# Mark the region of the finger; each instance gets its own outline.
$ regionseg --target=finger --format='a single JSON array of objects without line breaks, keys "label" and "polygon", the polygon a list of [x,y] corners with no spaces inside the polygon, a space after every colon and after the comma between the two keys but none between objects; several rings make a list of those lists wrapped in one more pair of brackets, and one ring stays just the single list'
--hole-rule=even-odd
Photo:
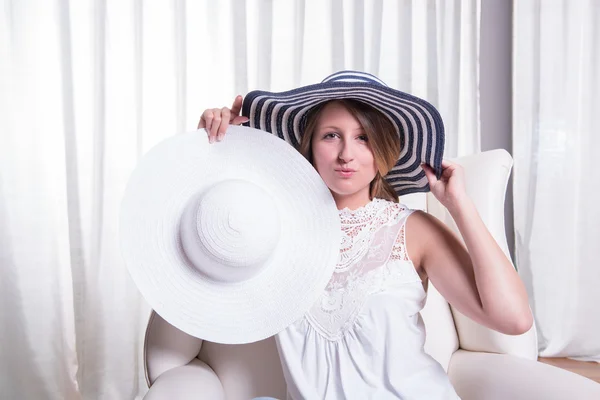
[{"label": "finger", "polygon": [[442,168],[446,168],[448,167],[458,165],[446,159],[443,159],[441,164]]},{"label": "finger", "polygon": [[236,125],[240,125],[249,121],[249,118],[245,116],[236,116],[238,117],[234,117],[234,118],[231,122],[231,124]]},{"label": "finger", "polygon": [[430,187],[433,187],[438,180],[434,172],[430,166],[426,164],[421,164],[421,166],[423,170],[428,181]]},{"label": "finger", "polygon": [[220,141],[222,140],[229,125],[230,115],[230,111],[228,108],[224,107],[221,110],[221,122],[219,127],[218,128],[217,136],[217,140]]},{"label": "finger", "polygon": [[238,116],[240,113],[243,101],[241,100],[243,100],[241,95],[238,95],[234,100],[233,104],[231,108],[231,115],[236,116]]},{"label": "finger", "polygon": [[213,109],[213,115],[212,126],[210,127],[209,142],[212,143],[217,139],[218,130],[220,125],[221,121],[222,118],[220,109]]},{"label": "finger", "polygon": [[212,110],[206,109],[203,113],[200,120],[198,127],[199,129],[202,128],[206,128],[207,132],[209,132],[212,125],[213,115]]},{"label": "finger", "polygon": [[442,160],[442,176],[448,178],[454,174],[454,173],[461,174],[461,165],[447,160]]}]

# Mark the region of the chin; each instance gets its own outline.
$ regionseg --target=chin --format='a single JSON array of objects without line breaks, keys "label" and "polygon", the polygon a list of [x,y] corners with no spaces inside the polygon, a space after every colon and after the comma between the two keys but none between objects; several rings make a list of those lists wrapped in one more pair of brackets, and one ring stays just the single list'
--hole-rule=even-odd
[{"label": "chin", "polygon": [[346,185],[341,185],[337,184],[335,185],[327,185],[331,192],[332,192],[339,196],[351,196],[357,194],[361,192],[366,188],[363,187],[357,187],[356,185],[352,185],[352,187],[350,187]]}]

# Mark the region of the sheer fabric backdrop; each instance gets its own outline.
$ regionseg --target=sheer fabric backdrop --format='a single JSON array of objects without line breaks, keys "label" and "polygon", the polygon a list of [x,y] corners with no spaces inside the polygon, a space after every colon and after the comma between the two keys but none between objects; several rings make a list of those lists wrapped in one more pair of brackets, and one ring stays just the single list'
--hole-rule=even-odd
[{"label": "sheer fabric backdrop", "polygon": [[600,362],[600,290],[600,210],[597,201],[600,191],[600,175],[597,170],[598,160],[600,112],[600,2],[595,0],[514,1],[513,115],[514,197],[516,251],[517,265],[527,286],[538,331],[540,357],[568,357]]}]

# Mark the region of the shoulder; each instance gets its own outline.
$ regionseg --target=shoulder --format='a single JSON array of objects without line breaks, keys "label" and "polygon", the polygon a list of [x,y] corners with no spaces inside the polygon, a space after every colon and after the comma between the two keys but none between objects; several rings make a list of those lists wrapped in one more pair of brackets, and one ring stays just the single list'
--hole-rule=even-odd
[{"label": "shoulder", "polygon": [[418,211],[413,213],[407,222],[407,247],[410,257],[421,267],[426,268],[431,265],[446,264],[448,260],[455,259],[459,259],[463,260],[468,257],[467,249],[459,235],[451,230],[450,227],[434,216],[421,211]]},{"label": "shoulder", "polygon": [[421,210],[412,210],[411,217],[407,222],[407,226],[410,226],[410,230],[419,233],[425,233],[430,230],[435,229],[439,225],[443,223],[437,219],[437,218]]},{"label": "shoulder", "polygon": [[432,248],[432,244],[436,243],[448,233],[448,228],[436,217],[421,210],[412,210],[411,214],[406,223],[406,246],[410,257],[416,265],[421,265],[425,254]]}]

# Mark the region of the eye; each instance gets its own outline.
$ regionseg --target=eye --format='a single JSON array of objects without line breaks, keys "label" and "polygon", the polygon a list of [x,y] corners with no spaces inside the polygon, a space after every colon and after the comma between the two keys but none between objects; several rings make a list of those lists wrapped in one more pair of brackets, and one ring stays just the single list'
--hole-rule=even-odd
[{"label": "eye", "polygon": [[338,136],[338,134],[334,132],[329,132],[323,135],[324,140],[325,139],[329,139],[334,138]]},{"label": "eye", "polygon": [[362,135],[357,138],[360,140],[366,142],[368,142],[368,138],[367,135]]}]

